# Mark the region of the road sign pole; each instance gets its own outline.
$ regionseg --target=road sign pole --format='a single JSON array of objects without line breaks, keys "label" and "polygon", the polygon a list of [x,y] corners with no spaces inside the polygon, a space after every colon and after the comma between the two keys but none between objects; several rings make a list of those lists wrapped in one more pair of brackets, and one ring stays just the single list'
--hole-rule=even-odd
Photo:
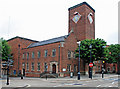
[{"label": "road sign pole", "polygon": [[78,66],[78,80],[80,80],[80,42],[79,44],[79,55]]},{"label": "road sign pole", "polygon": [[102,78],[104,78],[104,61],[102,61]]},{"label": "road sign pole", "polygon": [[[93,68],[89,67],[89,78],[93,79],[92,78],[92,69]],[[92,64],[91,55],[91,51],[92,45],[89,46],[90,50],[90,64]]]}]

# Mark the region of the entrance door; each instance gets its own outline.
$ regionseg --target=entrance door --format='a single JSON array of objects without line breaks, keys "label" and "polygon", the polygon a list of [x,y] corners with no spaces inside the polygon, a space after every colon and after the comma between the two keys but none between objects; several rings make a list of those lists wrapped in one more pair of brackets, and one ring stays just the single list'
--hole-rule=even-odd
[{"label": "entrance door", "polygon": [[54,63],[52,66],[52,73],[56,73],[56,65]]},{"label": "entrance door", "polygon": [[25,69],[23,69],[23,76],[25,76]]}]

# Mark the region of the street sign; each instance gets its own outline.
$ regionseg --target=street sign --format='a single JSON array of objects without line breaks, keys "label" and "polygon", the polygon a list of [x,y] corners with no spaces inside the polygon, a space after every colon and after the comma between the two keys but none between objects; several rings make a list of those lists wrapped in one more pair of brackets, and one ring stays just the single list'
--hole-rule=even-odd
[{"label": "street sign", "polygon": [[93,63],[89,63],[89,66],[92,67],[93,67]]}]

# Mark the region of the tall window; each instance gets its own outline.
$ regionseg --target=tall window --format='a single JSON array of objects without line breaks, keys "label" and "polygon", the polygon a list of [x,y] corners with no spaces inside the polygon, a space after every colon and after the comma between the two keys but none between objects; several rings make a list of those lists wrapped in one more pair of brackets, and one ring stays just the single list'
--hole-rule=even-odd
[{"label": "tall window", "polygon": [[32,57],[34,60],[34,52],[32,52]]},{"label": "tall window", "polygon": [[48,68],[47,63],[44,63],[44,71],[47,71]]},{"label": "tall window", "polygon": [[37,52],[38,58],[40,58],[40,51]]},{"label": "tall window", "polygon": [[107,71],[109,72],[110,71],[110,67],[107,67]]},{"label": "tall window", "polygon": [[73,54],[73,58],[76,59],[75,52]]},{"label": "tall window", "polygon": [[53,49],[52,52],[52,57],[55,57],[56,55],[56,49]]},{"label": "tall window", "polygon": [[47,57],[48,51],[49,50],[45,50],[45,57]]},{"label": "tall window", "polygon": [[68,59],[72,58],[71,57],[71,53],[72,52],[68,51]]},{"label": "tall window", "polygon": [[29,53],[27,53],[27,59],[29,59]]},{"label": "tall window", "polygon": [[25,53],[23,53],[23,59],[25,59]]},{"label": "tall window", "polygon": [[77,67],[74,63],[74,72],[77,72]]},{"label": "tall window", "polygon": [[29,70],[29,63],[26,64],[26,69]]},{"label": "tall window", "polygon": [[40,71],[40,63],[38,63],[37,70]]},{"label": "tall window", "polygon": [[34,63],[32,63],[31,67],[33,68],[31,68],[33,72],[34,70]]},{"label": "tall window", "polygon": [[98,68],[99,72],[101,70],[99,65]]},{"label": "tall window", "polygon": [[67,64],[67,71],[70,72],[71,70],[71,64]]},{"label": "tall window", "polygon": [[25,63],[23,61],[22,66],[22,68],[25,69]]}]

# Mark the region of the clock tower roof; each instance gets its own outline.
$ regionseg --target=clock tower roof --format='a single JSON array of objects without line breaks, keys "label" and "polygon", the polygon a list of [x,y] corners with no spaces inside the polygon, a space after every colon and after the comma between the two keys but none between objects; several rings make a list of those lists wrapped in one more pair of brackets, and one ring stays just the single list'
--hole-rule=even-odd
[{"label": "clock tower roof", "polygon": [[81,3],[76,5],[69,8],[67,9],[70,10],[71,10],[77,7],[81,6],[85,4],[86,5],[95,12],[95,11],[87,2],[83,2]]}]

